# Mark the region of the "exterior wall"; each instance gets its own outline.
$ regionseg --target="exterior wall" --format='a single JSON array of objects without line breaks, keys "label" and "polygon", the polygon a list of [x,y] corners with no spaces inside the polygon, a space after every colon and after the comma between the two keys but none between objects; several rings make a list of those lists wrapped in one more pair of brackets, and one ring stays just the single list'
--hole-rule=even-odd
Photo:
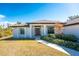
[{"label": "exterior wall", "polygon": [[[30,33],[29,29],[30,31],[30,28],[26,27],[16,27],[18,28],[14,28],[13,33],[13,37],[16,38],[29,38],[30,36],[29,32]],[[20,28],[24,28],[25,32],[25,34],[20,34]]]},{"label": "exterior wall", "polygon": [[76,36],[78,39],[79,37],[79,25],[71,25],[73,26],[68,26],[64,27],[63,33],[66,34],[72,34]]},{"label": "exterior wall", "polygon": [[48,35],[47,27],[48,26],[44,25],[42,35],[43,33],[43,37],[44,36]]},{"label": "exterior wall", "polygon": [[29,25],[33,27],[31,29],[31,33],[32,35],[30,36],[35,37],[35,26],[40,26],[41,34],[41,36],[45,36],[48,35],[47,26],[54,26],[54,24],[31,24]]},{"label": "exterior wall", "polygon": [[47,25],[45,24],[31,24],[32,27],[31,30],[32,37],[35,37],[35,26],[40,26],[41,37],[42,36],[46,36],[47,34]]},{"label": "exterior wall", "polygon": [[18,38],[18,34],[19,32],[18,28],[14,28],[13,31],[13,38]]},{"label": "exterior wall", "polygon": [[27,34],[29,34],[29,38],[33,38],[33,30],[32,32],[33,28],[31,24],[29,27],[29,30],[26,30],[30,33]]},{"label": "exterior wall", "polygon": [[[40,26],[41,34],[41,36],[47,36],[48,34],[48,28],[46,27],[51,26],[55,27],[54,26],[54,24],[30,24],[29,27],[15,27],[13,31],[13,37],[16,38],[34,38],[35,36],[35,26]],[[20,34],[20,28],[24,28],[25,32],[25,34],[21,35],[23,34]],[[55,29],[54,28],[54,33],[56,33]]]}]

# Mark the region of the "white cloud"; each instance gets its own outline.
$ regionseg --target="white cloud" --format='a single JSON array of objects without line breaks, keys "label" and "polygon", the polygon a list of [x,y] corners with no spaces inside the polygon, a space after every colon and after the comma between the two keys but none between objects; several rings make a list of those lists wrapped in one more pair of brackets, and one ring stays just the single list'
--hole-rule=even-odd
[{"label": "white cloud", "polygon": [[6,16],[5,15],[1,15],[0,13],[0,20],[4,19]]},{"label": "white cloud", "polygon": [[5,28],[10,24],[16,24],[13,22],[6,21],[5,17],[6,19],[6,16],[5,15],[1,15],[0,13],[0,25],[4,27]]}]

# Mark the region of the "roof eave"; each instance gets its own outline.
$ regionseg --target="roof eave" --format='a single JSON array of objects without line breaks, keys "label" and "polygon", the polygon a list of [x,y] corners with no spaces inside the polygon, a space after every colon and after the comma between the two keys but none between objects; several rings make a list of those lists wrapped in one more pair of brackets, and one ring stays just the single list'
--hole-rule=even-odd
[{"label": "roof eave", "polygon": [[63,26],[68,26],[79,25],[79,21],[78,23],[66,24]]}]

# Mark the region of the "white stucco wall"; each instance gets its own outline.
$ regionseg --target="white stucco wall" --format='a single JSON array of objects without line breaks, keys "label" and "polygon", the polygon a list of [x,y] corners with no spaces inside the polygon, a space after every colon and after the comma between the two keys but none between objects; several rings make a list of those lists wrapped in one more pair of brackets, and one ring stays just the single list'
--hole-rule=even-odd
[{"label": "white stucco wall", "polygon": [[68,26],[64,27],[63,33],[66,34],[72,34],[78,37],[76,38],[79,38],[79,25],[71,25],[73,26]]},{"label": "white stucco wall", "polygon": [[41,36],[43,36],[47,35],[47,27],[46,26],[48,25],[42,24],[31,24],[32,28],[31,29],[31,36],[34,37],[35,37],[35,26],[40,26],[40,32]]},{"label": "white stucco wall", "polygon": [[[26,27],[16,27],[15,29],[14,27],[13,33],[13,37],[16,38],[29,38],[30,36],[30,30],[29,32],[30,28]],[[25,32],[25,34],[20,34],[20,28],[24,28]]]},{"label": "white stucco wall", "polygon": [[[54,26],[54,24],[30,24],[29,27],[15,27],[13,31],[13,37],[16,38],[34,38],[35,36],[35,26],[42,26],[40,28],[41,36],[45,36],[48,35],[48,31],[47,27],[50,26]],[[24,28],[25,32],[25,34],[20,34],[20,28]]]},{"label": "white stucco wall", "polygon": [[43,36],[44,36],[48,35],[47,26],[48,25],[44,25],[43,28],[43,33],[42,31]]},{"label": "white stucco wall", "polygon": [[14,28],[13,31],[13,38],[18,38],[18,28]]}]

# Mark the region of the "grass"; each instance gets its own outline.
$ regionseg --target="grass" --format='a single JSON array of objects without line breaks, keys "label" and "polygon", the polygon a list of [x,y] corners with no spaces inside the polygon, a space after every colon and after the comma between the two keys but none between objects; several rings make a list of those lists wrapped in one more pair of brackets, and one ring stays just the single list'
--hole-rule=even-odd
[{"label": "grass", "polygon": [[43,44],[36,42],[38,41],[32,40],[1,40],[0,43],[0,55],[3,56],[66,56],[68,55],[55,49],[47,46]]}]

